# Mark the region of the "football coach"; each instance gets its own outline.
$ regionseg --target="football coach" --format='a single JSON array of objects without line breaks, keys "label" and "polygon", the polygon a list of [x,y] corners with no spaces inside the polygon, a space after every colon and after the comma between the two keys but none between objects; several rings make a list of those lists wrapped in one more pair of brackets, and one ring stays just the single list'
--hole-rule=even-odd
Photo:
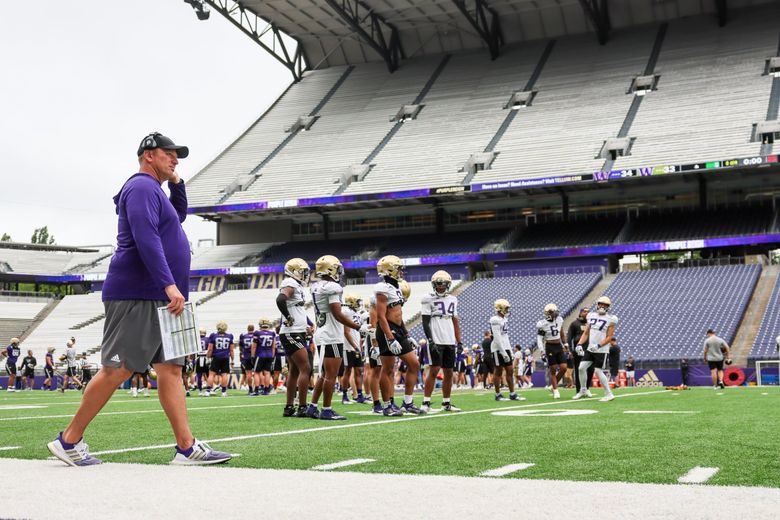
[{"label": "football coach", "polygon": [[[102,292],[105,314],[101,356],[102,367],[85,392],[79,408],[69,425],[48,446],[51,453],[70,466],[84,466],[100,464],[100,460],[90,455],[82,436],[89,424],[109,400],[116,388],[135,372],[144,372],[151,363],[158,375],[159,399],[173,430],[177,446],[171,464],[194,465],[224,463],[231,458],[230,454],[218,452],[193,437],[189,426],[181,375],[184,358],[164,360],[157,308],[166,306],[168,312],[178,316],[183,312],[189,289],[190,251],[188,239],[181,225],[187,215],[187,198],[184,184],[176,171],[178,160],[188,157],[188,147],[176,145],[171,139],[159,133],[151,133],[143,138],[137,150],[139,170],[126,181],[114,199],[118,221],[117,249],[111,260]],[[166,196],[161,185],[167,181],[171,196]]]}]

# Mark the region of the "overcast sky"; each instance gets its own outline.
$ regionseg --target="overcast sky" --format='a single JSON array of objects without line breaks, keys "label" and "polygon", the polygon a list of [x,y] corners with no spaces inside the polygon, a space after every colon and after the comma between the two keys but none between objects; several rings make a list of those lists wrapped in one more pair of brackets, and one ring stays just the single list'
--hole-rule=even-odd
[{"label": "overcast sky", "polygon": [[[179,163],[178,171],[186,181],[248,127],[292,80],[288,71],[219,14],[212,12],[209,21],[198,21],[191,7],[180,0],[143,0],[121,1],[97,0],[37,0],[33,2],[3,2],[0,18],[0,149],[3,155],[0,176],[0,235],[7,232],[16,241],[29,241],[34,229],[46,224],[60,245],[115,244],[116,222],[112,197],[137,167],[135,152],[142,137],[156,130],[191,148],[189,157]],[[215,238],[215,226],[190,215],[184,227],[194,245],[201,238]]]}]

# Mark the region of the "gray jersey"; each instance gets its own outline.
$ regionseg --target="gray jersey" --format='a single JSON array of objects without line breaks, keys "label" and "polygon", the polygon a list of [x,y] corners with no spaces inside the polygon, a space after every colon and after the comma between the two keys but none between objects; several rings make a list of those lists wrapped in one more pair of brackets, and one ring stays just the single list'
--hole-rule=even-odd
[{"label": "gray jersey", "polygon": [[708,361],[722,361],[724,358],[724,354],[723,349],[727,348],[727,343],[721,338],[715,335],[712,335],[706,339],[704,343],[706,351],[705,360]]},{"label": "gray jersey", "polygon": [[389,283],[382,281],[374,285],[374,291],[375,295],[383,294],[387,299],[387,306],[389,309],[398,305],[403,305],[405,301],[403,298],[401,290]]},{"label": "gray jersey", "polygon": [[294,321],[293,326],[287,326],[283,318],[280,329],[280,333],[300,333],[305,332],[307,325],[307,318],[304,306],[305,304],[305,293],[301,284],[296,280],[291,277],[287,277],[281,282],[280,289],[288,287],[293,288],[293,295],[287,299],[287,309]]},{"label": "gray jersey", "polygon": [[76,348],[67,348],[65,354],[66,358],[67,366],[71,368],[77,368],[76,352]]}]

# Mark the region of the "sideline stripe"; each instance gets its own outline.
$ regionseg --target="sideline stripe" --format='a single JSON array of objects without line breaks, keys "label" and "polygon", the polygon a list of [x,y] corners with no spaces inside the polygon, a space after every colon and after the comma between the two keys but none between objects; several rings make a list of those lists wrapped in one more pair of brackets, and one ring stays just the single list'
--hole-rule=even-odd
[{"label": "sideline stripe", "polygon": [[[188,408],[188,412],[191,411],[219,409],[244,408],[275,406],[282,406],[283,403],[265,403],[263,404],[229,405],[227,406],[212,406],[192,408]],[[0,421],[33,420],[40,419],[72,418],[74,414],[64,414],[62,415],[34,416],[12,417],[0,418]],[[126,411],[104,412],[100,413],[99,416],[122,415],[142,414],[151,413],[164,413],[163,409],[156,409],[152,410]]]},{"label": "sideline stripe", "polygon": [[651,410],[631,410],[622,412],[625,414],[698,414],[700,411],[673,411]]},{"label": "sideline stripe", "polygon": [[315,470],[320,470],[325,471],[339,468],[368,463],[375,462],[375,459],[366,459],[360,458],[358,459],[352,459],[334,463],[315,466],[310,469]]},{"label": "sideline stripe", "polygon": [[519,471],[527,469],[536,465],[532,463],[519,463],[517,464],[512,464],[501,467],[494,469],[485,471],[480,473],[480,476],[487,477],[500,477]]},{"label": "sideline stripe", "polygon": [[28,409],[38,409],[47,408],[47,405],[23,405],[0,405],[0,411],[8,411]]},{"label": "sideline stripe", "polygon": [[9,446],[7,447],[0,447],[0,451],[8,451],[15,450],[20,448],[20,446]]},{"label": "sideline stripe", "polygon": [[678,477],[678,482],[692,484],[702,483],[713,477],[719,470],[719,468],[713,467],[700,467],[698,466],[693,468],[685,475],[679,478]]},{"label": "sideline stripe", "polygon": [[[489,413],[502,410],[506,410],[552,406],[560,406],[565,404],[588,403],[593,403],[593,400],[581,399],[577,400],[562,401],[556,400],[542,403],[500,407],[454,413],[430,415],[419,415],[394,419],[380,419],[362,422],[284,431],[253,434],[205,440],[206,443],[229,442],[308,433],[312,432],[345,429],[419,420],[430,420],[439,418],[458,417],[480,413]],[[98,451],[91,454],[95,456],[99,455],[114,454],[172,448],[176,444],[162,444],[121,449]],[[619,395],[615,398],[621,398],[652,395],[671,392],[668,390],[654,391]]]}]

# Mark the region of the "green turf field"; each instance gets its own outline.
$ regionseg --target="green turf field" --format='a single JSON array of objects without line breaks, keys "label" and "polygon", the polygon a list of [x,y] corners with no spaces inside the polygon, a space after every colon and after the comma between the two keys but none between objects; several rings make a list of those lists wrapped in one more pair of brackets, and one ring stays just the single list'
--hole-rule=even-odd
[{"label": "green turf field", "polygon": [[[617,399],[605,404],[596,399],[571,401],[572,391],[562,391],[564,399],[555,402],[544,389],[524,391],[527,402],[494,402],[491,392],[455,392],[453,400],[463,413],[394,418],[350,413],[370,410],[368,405],[336,406],[336,410],[348,416],[348,421],[334,422],[282,417],[283,396],[248,397],[234,391],[228,398],[189,398],[190,419],[195,435],[221,450],[241,455],[229,463],[239,467],[305,469],[351,459],[375,459],[371,462],[349,467],[348,471],[476,476],[481,472],[511,464],[529,463],[534,466],[503,477],[571,480],[673,483],[695,466],[720,468],[718,473],[706,484],[780,487],[780,451],[777,440],[780,429],[780,388],[728,388],[723,391],[699,388],[680,392],[655,389],[623,389],[616,391]],[[107,461],[162,464],[172,459],[173,449],[153,446],[172,444],[172,434],[155,396],[132,398],[124,391],[118,391],[102,413],[93,423],[85,436],[92,452]],[[36,391],[0,394],[0,457],[43,458],[50,456],[45,446],[67,423],[80,398],[79,392],[57,393]],[[492,413],[503,410],[523,411],[524,416],[497,416]],[[103,451],[143,448],[135,451],[99,455]],[[582,415],[557,415],[567,411],[589,411]],[[639,411],[692,413],[628,414]],[[439,407],[440,396],[434,395],[434,407]]]}]

